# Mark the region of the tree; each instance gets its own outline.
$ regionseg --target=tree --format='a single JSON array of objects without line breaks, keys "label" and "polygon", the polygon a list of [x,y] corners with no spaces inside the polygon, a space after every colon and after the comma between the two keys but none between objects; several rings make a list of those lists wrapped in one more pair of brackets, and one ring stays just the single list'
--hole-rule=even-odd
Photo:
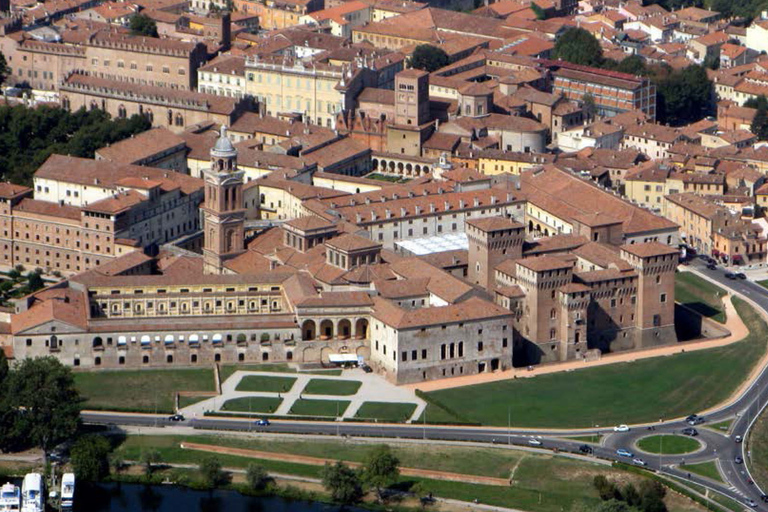
[{"label": "tree", "polygon": [[639,489],[640,501],[640,509],[644,512],[667,512],[667,508],[663,500],[666,494],[666,489],[660,482],[653,480],[644,480],[640,485]]},{"label": "tree", "polygon": [[414,50],[410,62],[412,67],[416,69],[420,69],[428,72],[432,72],[442,68],[450,63],[450,59],[447,53],[440,48],[427,44],[417,45]]},{"label": "tree", "polygon": [[582,109],[585,116],[587,120],[591,120],[595,118],[597,112],[597,108],[593,94],[588,93],[582,96]]},{"label": "tree", "polygon": [[153,37],[158,37],[156,22],[148,16],[141,14],[135,14],[130,20],[129,27],[133,35]]},{"label": "tree", "polygon": [[554,57],[576,64],[597,67],[601,66],[603,62],[603,54],[601,46],[595,37],[583,28],[568,28],[557,40],[553,53]]},{"label": "tree", "polygon": [[0,396],[5,395],[4,389],[8,375],[10,370],[8,361],[6,356],[5,351],[0,348]]},{"label": "tree", "polygon": [[535,3],[531,1],[530,7],[533,12],[538,20],[546,20],[547,18],[546,12],[539,6]]},{"label": "tree", "polygon": [[708,79],[706,71],[701,65],[691,65],[681,70],[664,71],[653,78],[657,88],[657,120],[661,123],[665,123],[675,126],[690,124],[701,119],[713,111],[713,83]]},{"label": "tree", "polygon": [[763,95],[756,98],[750,98],[743,106],[756,109],[750,129],[757,136],[759,140],[768,140],[768,99]]},{"label": "tree", "polygon": [[617,499],[621,499],[621,495],[615,484],[602,475],[596,475],[593,479],[593,485],[597,491],[601,499],[605,501]]},{"label": "tree", "polygon": [[153,470],[153,464],[158,464],[161,460],[160,452],[153,448],[146,448],[141,450],[141,461],[145,466],[145,473],[148,477],[152,474]]},{"label": "tree", "polygon": [[72,438],[79,428],[81,398],[75,386],[72,372],[55,358],[54,357],[25,358],[10,372],[7,382],[7,402],[14,414],[14,431],[29,443],[46,451],[63,441]]},{"label": "tree", "polygon": [[8,67],[6,59],[2,52],[0,52],[0,85],[2,85],[10,74],[10,70]]},{"label": "tree", "polygon": [[199,470],[204,484],[209,487],[215,487],[224,482],[226,476],[223,470],[220,461],[215,456],[209,456],[202,460],[199,466]]},{"label": "tree", "polygon": [[246,475],[246,480],[250,488],[254,490],[262,490],[266,487],[270,480],[270,478],[264,467],[255,463],[251,463],[247,466]]},{"label": "tree", "polygon": [[643,59],[637,55],[633,55],[623,59],[616,65],[615,70],[621,72],[636,75],[646,75],[648,72],[647,68]]},{"label": "tree", "polygon": [[46,286],[42,278],[40,273],[36,272],[29,272],[27,275],[27,290],[29,294]]},{"label": "tree", "polygon": [[362,479],[367,485],[376,489],[379,500],[382,498],[382,490],[396,482],[399,475],[399,461],[393,453],[388,445],[379,445],[368,453],[365,459],[362,470]]},{"label": "tree", "polygon": [[340,503],[349,504],[359,501],[363,494],[362,486],[359,475],[348,466],[341,461],[337,461],[334,465],[326,463],[322,472],[322,483],[325,489],[330,493],[333,500]]},{"label": "tree", "polygon": [[74,468],[74,472],[79,480],[84,480],[93,482],[100,481],[109,474],[109,454],[111,450],[110,444],[104,437],[97,435],[89,435],[81,438],[75,443],[71,450],[71,462]]},{"label": "tree", "polygon": [[600,504],[595,508],[595,512],[634,512],[638,510],[630,507],[624,502],[616,499],[611,499]]},{"label": "tree", "polygon": [[624,502],[626,502],[628,506],[635,507],[641,504],[641,498],[636,488],[632,482],[628,482],[622,489],[621,493]]}]

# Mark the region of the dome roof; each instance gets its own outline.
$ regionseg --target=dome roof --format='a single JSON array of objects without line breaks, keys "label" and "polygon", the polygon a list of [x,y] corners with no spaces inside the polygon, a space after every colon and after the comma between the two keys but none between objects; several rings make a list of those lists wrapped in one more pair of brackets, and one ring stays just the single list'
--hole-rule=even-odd
[{"label": "dome roof", "polygon": [[236,150],[233,145],[231,141],[227,135],[227,130],[226,126],[222,125],[220,135],[210,153],[220,156],[231,156],[236,154]]}]

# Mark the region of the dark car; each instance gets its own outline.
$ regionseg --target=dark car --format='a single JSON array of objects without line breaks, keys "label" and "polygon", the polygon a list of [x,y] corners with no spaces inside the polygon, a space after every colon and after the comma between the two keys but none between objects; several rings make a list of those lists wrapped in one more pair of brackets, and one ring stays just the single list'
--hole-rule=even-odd
[{"label": "dark car", "polygon": [[707,269],[711,270],[715,270],[717,269],[717,265],[714,263],[710,263],[707,265]]},{"label": "dark car", "polygon": [[726,271],[725,276],[727,279],[732,279],[732,280],[737,278],[736,274],[732,272],[727,272]]},{"label": "dark car", "polygon": [[736,273],[736,278],[741,279],[739,280],[744,280],[748,277],[743,273]]},{"label": "dark car", "polygon": [[682,430],[682,434],[687,436],[691,436],[694,437],[698,435],[698,433],[697,429],[691,427],[687,427]]},{"label": "dark car", "polygon": [[369,365],[365,364],[364,363],[361,367],[362,370],[366,373],[370,373],[373,371],[371,367]]},{"label": "dark car", "polygon": [[593,449],[591,446],[584,444],[579,447],[579,451],[584,454],[591,454],[593,453]]},{"label": "dark car", "polygon": [[768,502],[768,495],[766,494],[761,494],[761,500],[764,502]]},{"label": "dark car", "polygon": [[740,456],[736,456],[734,460],[735,463],[738,464],[743,464],[743,458]]},{"label": "dark car", "polygon": [[262,418],[262,419],[257,420],[256,423],[257,426],[269,426],[270,424],[269,420],[267,419]]},{"label": "dark car", "polygon": [[176,414],[169,416],[168,420],[175,422],[181,422],[185,421],[185,417],[183,415],[179,414]]}]

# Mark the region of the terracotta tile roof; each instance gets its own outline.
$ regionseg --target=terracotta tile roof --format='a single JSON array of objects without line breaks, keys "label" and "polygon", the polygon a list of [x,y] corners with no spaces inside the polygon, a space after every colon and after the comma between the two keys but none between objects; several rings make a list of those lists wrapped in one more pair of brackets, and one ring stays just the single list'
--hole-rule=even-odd
[{"label": "terracotta tile roof", "polygon": [[510,286],[503,286],[495,288],[496,293],[506,297],[515,298],[521,298],[526,296],[525,292],[520,286],[516,285]]},{"label": "terracotta tile roof", "polygon": [[511,312],[491,302],[475,297],[473,297],[461,303],[439,307],[426,307],[409,310],[402,309],[386,299],[374,298],[373,316],[377,319],[389,326],[398,329],[407,329],[453,323],[477,321],[498,318],[511,318]]},{"label": "terracotta tile roof", "polygon": [[33,199],[29,198],[25,198],[15,207],[15,211],[29,213],[39,215],[72,220],[80,222],[81,217],[81,209],[77,207]]},{"label": "terracotta tile roof", "polygon": [[114,215],[128,210],[148,199],[142,194],[133,190],[130,190],[125,192],[121,192],[110,197],[91,203],[83,208],[84,211],[91,211]]},{"label": "terracotta tile roof", "polygon": [[373,301],[371,297],[368,293],[360,291],[345,291],[329,292],[322,292],[320,296],[307,298],[296,304],[297,307],[304,308],[344,307],[360,307],[373,305]]},{"label": "terracotta tile roof", "polygon": [[598,270],[586,272],[579,272],[573,273],[576,279],[585,283],[589,284],[613,280],[629,278],[637,278],[637,273],[633,271],[628,271],[624,272],[617,269],[606,269],[604,270]]},{"label": "terracotta tile roof", "polygon": [[501,217],[485,217],[487,218],[472,219],[468,219],[466,223],[485,232],[516,229],[521,229],[525,226],[513,220]]},{"label": "terracotta tile roof", "polygon": [[31,188],[6,182],[0,182],[0,198],[6,199],[10,199],[18,196],[32,192]]},{"label": "terracotta tile roof", "polygon": [[592,290],[587,286],[579,283],[570,283],[558,288],[558,292],[559,291],[565,294],[572,294],[577,293],[588,292]]},{"label": "terracotta tile roof", "polygon": [[335,225],[328,221],[315,216],[306,216],[290,220],[284,224],[302,231],[310,231],[318,229],[322,229],[324,230],[332,227]]},{"label": "terracotta tile roof", "polygon": [[572,264],[558,257],[546,255],[542,256],[534,257],[528,257],[516,260],[516,264],[534,271],[535,272],[541,272],[562,269],[567,269],[572,268]]},{"label": "terracotta tile roof", "polygon": [[429,282],[426,287],[428,291],[449,303],[454,303],[459,301],[467,296],[473,291],[472,287],[463,281],[440,269],[418,258],[406,258],[392,263],[390,267],[393,273],[402,278],[408,279],[421,278],[429,278]]},{"label": "terracotta tile roof", "polygon": [[641,258],[645,258],[657,256],[661,256],[674,254],[678,254],[679,250],[668,245],[662,244],[658,242],[646,242],[648,243],[630,244],[621,246],[621,249],[631,254]]},{"label": "terracotta tile roof", "polygon": [[31,328],[54,321],[62,322],[83,330],[87,328],[87,298],[84,294],[66,287],[59,286],[45,289],[33,295],[32,304],[27,310],[11,316],[11,329],[13,333],[18,335]]},{"label": "terracotta tile roof", "polygon": [[168,150],[184,145],[184,139],[165,128],[157,127],[146,131],[97,150],[96,155],[106,160],[122,163],[133,164]]},{"label": "terracotta tile roof", "polygon": [[373,283],[380,296],[389,299],[398,299],[429,295],[428,286],[430,279],[426,277],[424,278],[398,279],[388,280],[378,280]]},{"label": "terracotta tile roof", "polygon": [[369,250],[383,247],[380,243],[374,242],[367,238],[366,238],[352,234],[346,233],[325,242],[326,246],[348,252],[363,250]]},{"label": "terracotta tile roof", "polygon": [[179,188],[185,194],[190,194],[203,188],[203,180],[172,171],[128,164],[117,164],[107,161],[103,161],[53,154],[38,168],[34,177],[92,186],[97,183],[101,188],[116,189],[119,180],[129,177],[145,178],[161,182],[163,190],[173,190]]},{"label": "terracotta tile roof", "polygon": [[570,252],[583,245],[589,242],[588,238],[584,236],[571,234],[561,234],[553,236],[540,238],[532,242],[526,242],[524,246],[524,256],[533,256],[541,254],[549,253]]},{"label": "terracotta tile roof", "polygon": [[719,206],[708,200],[698,195],[691,193],[680,193],[678,194],[671,194],[666,196],[666,200],[696,214],[697,215],[712,220],[723,211],[723,207]]}]

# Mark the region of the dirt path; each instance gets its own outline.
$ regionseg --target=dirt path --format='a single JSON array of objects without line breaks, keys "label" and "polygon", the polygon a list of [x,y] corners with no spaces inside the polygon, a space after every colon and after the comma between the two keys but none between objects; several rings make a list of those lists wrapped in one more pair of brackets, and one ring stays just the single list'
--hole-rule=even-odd
[{"label": "dirt path", "polygon": [[[295,463],[316,466],[323,466],[327,463],[335,463],[338,459],[330,459],[297,455],[218,446],[196,443],[182,442],[180,448],[206,452],[268,460]],[[500,478],[454,473],[449,472],[401,467],[400,471],[401,475],[428,478],[438,480],[451,481],[485,485],[504,486],[509,486],[509,480]],[[342,461],[351,467],[357,468],[362,465],[356,462]]]},{"label": "dirt path", "polygon": [[742,340],[748,333],[748,329],[734,309],[729,295],[723,298],[727,319],[724,327],[731,333],[727,336],[717,339],[686,342],[674,345],[638,351],[611,353],[602,356],[599,360],[591,361],[574,361],[538,366],[529,371],[524,368],[514,368],[510,370],[491,373],[478,374],[414,384],[404,386],[427,392],[466,386],[476,384],[500,381],[516,378],[528,378],[540,375],[608,365],[623,362],[633,362],[638,360],[724,346]]}]

